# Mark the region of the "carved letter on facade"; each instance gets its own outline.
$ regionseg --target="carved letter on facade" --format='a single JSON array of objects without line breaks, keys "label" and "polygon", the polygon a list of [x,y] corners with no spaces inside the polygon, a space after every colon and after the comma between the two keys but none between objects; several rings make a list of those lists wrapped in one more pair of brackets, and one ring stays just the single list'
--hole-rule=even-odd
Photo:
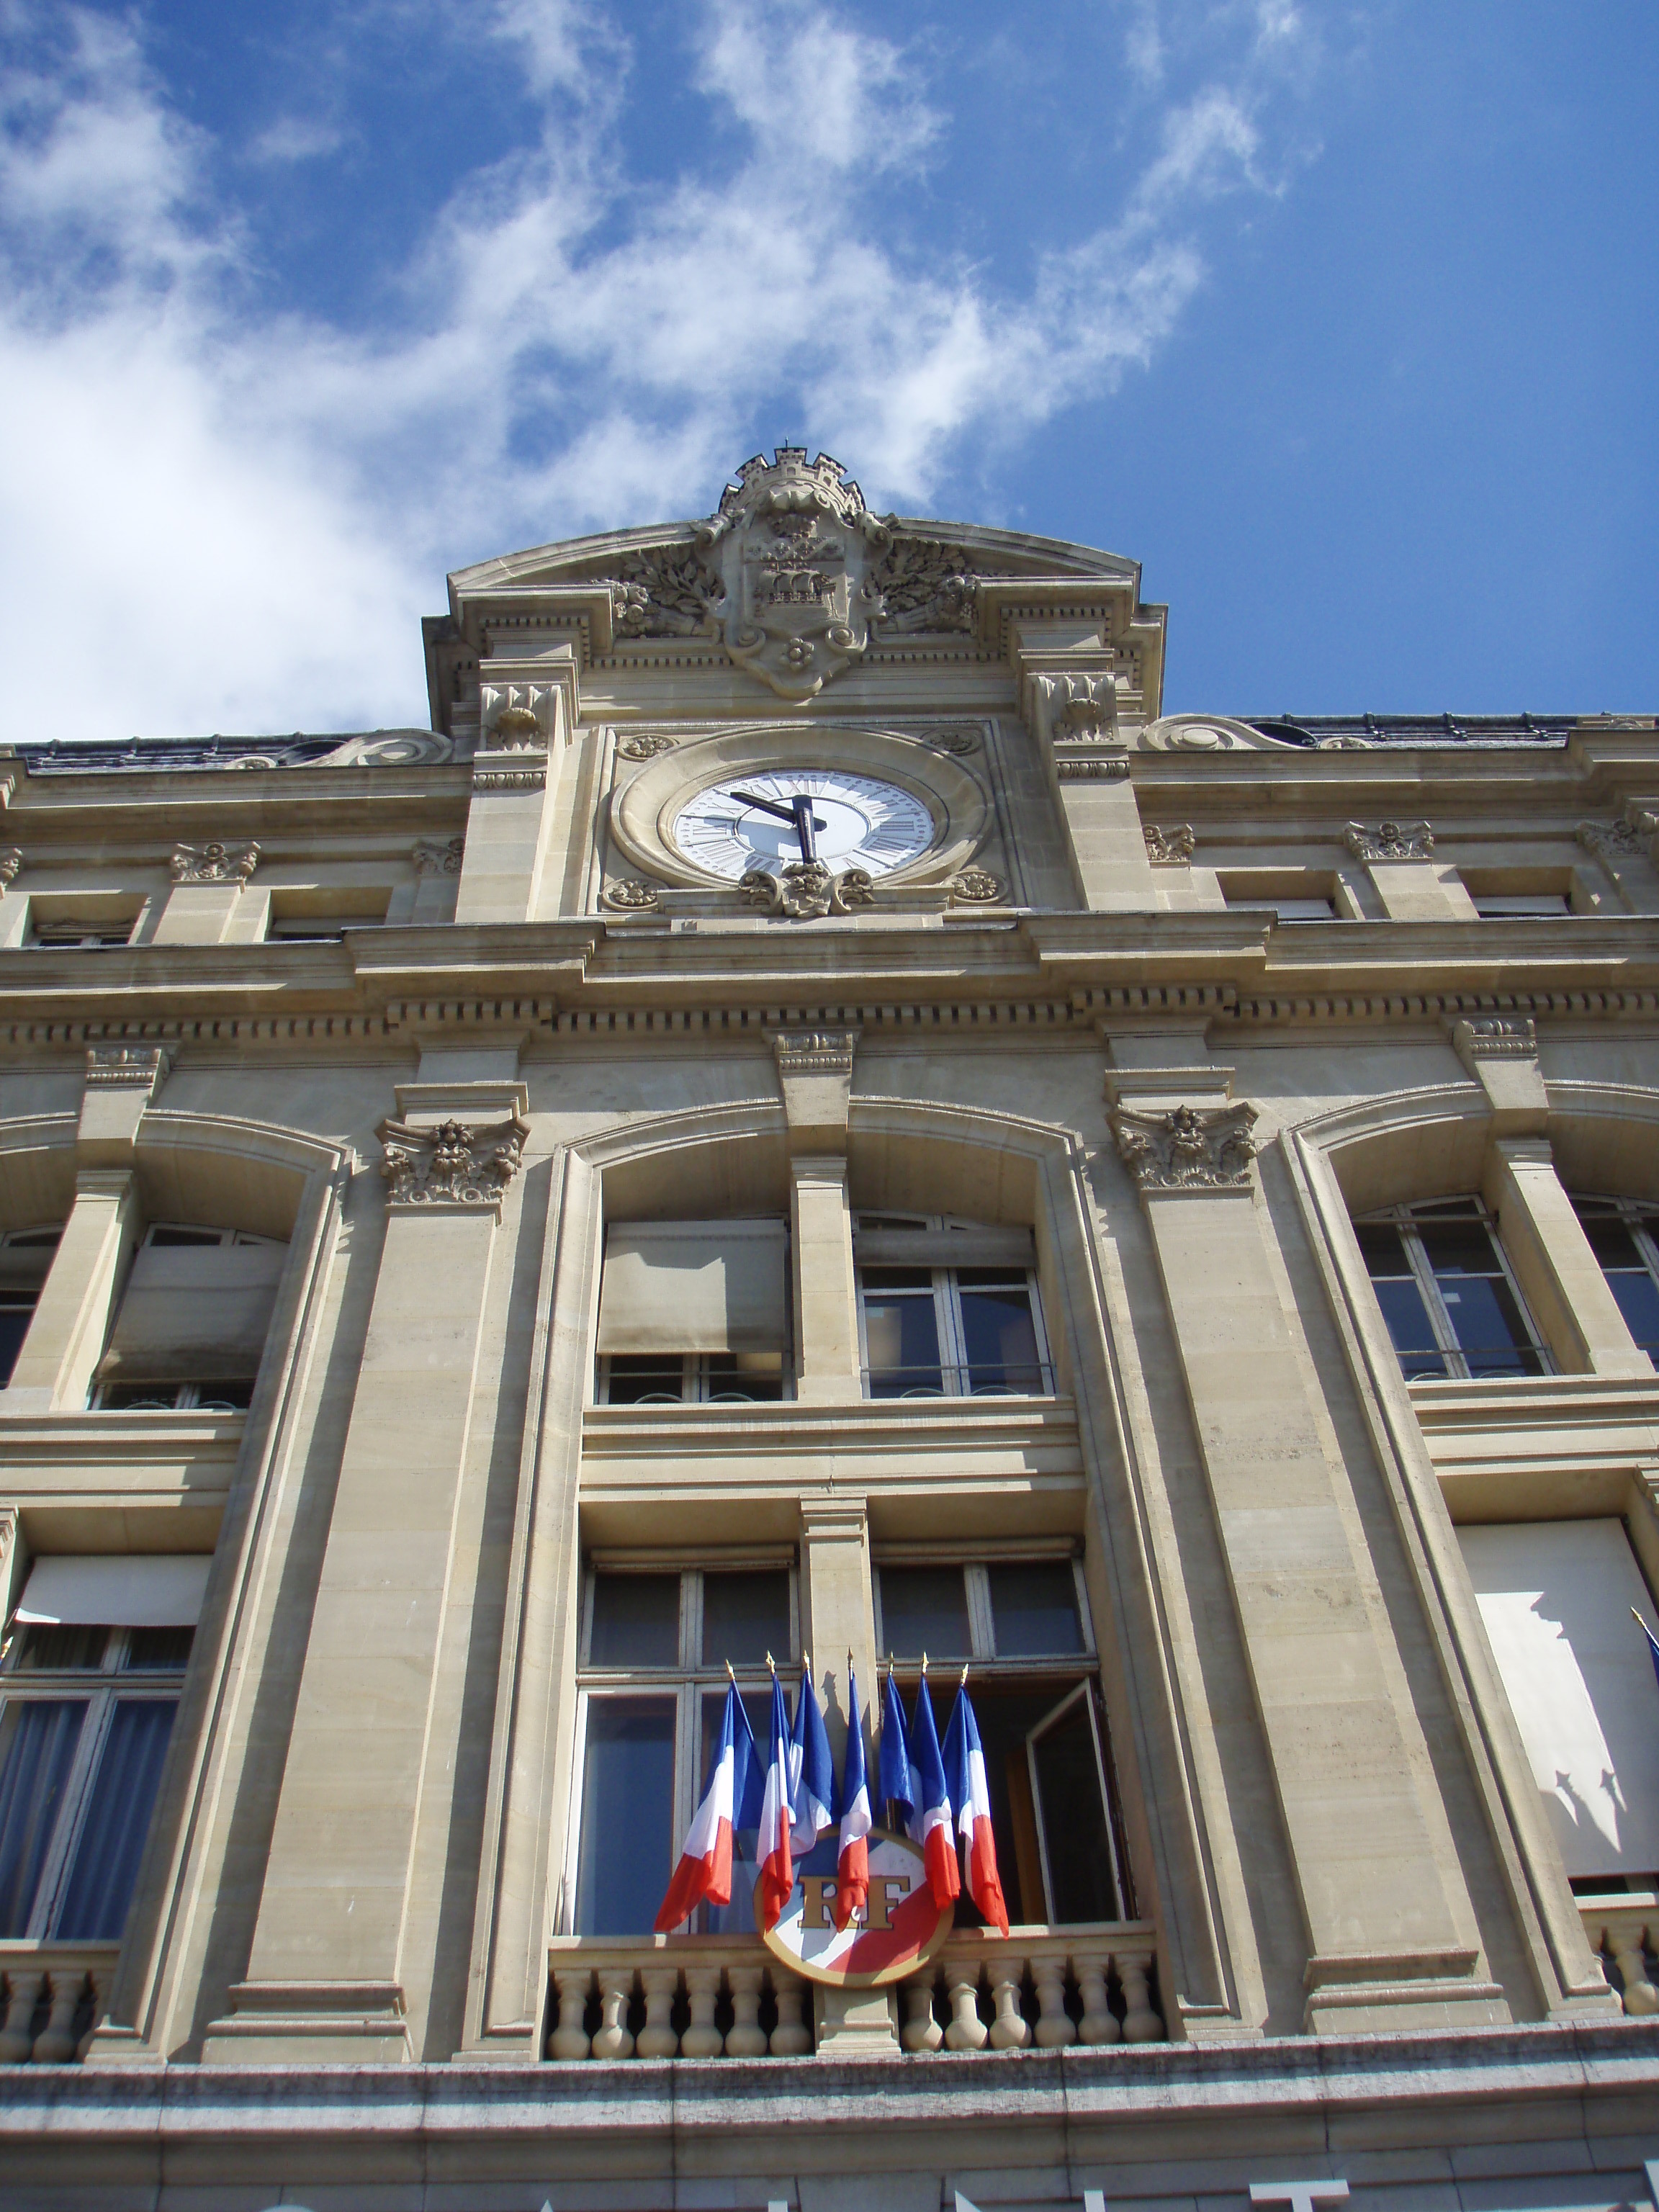
[{"label": "carved letter on facade", "polygon": [[377,1131],[385,1151],[380,1170],[387,1183],[388,1204],[394,1206],[448,1206],[468,1208],[487,1206],[498,1209],[505,1191],[521,1164],[521,1148],[529,1127],[515,1116],[477,1130],[452,1119],[431,1127],[416,1127],[389,1119]]},{"label": "carved letter on facade", "polygon": [[1155,865],[1176,865],[1189,862],[1195,848],[1195,834],[1191,824],[1164,825],[1144,824],[1144,836],[1151,862]]},{"label": "carved letter on facade", "polygon": [[179,884],[209,884],[232,882],[246,884],[257,867],[260,848],[253,841],[236,847],[212,841],[199,847],[181,842],[174,848],[170,864],[172,880]]},{"label": "carved letter on facade", "polygon": [[1351,821],[1346,826],[1346,842],[1351,854],[1364,862],[1425,860],[1433,855],[1434,838],[1431,825],[1425,820],[1407,824],[1387,819],[1373,826]]},{"label": "carved letter on facade", "polygon": [[1119,1152],[1143,1193],[1181,1189],[1247,1189],[1250,1183],[1250,1164],[1256,1152],[1251,1131],[1257,1116],[1250,1104],[1242,1102],[1212,1109],[1182,1106],[1164,1113],[1148,1113],[1120,1107],[1111,1117]]}]

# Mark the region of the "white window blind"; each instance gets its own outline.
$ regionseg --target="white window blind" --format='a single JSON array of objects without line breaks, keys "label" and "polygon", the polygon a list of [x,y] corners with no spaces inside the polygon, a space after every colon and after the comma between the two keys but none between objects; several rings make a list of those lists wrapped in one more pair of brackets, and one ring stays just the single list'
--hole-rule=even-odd
[{"label": "white window blind", "polygon": [[1457,1531],[1490,1642],[1570,1877],[1649,1874],[1659,1869],[1659,1689],[1645,1638],[1629,1612],[1633,1605],[1657,1633],[1659,1620],[1620,1521],[1598,1520],[1462,1527]]},{"label": "white window blind", "polygon": [[258,1371],[287,1248],[277,1243],[215,1246],[144,1246],[136,1256],[106,1352],[99,1369],[99,1379],[206,1381],[220,1377],[249,1378]]},{"label": "white window blind", "polygon": [[199,1617],[210,1560],[207,1555],[153,1554],[149,1555],[55,1555],[35,1559],[15,1617],[20,1624],[96,1625],[137,1627],[195,1626]]},{"label": "white window blind", "polygon": [[597,1345],[601,1355],[674,1351],[684,1352],[786,1352],[789,1343],[786,1287],[786,1229],[781,1219],[613,1224],[607,1231]]}]

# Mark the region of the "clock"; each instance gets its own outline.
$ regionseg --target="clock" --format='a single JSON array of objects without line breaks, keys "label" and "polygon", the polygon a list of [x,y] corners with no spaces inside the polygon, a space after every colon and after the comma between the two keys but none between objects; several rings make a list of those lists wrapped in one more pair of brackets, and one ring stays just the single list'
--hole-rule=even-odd
[{"label": "clock", "polygon": [[751,871],[805,858],[822,860],[837,874],[851,867],[879,876],[905,866],[926,854],[936,839],[936,826],[931,810],[917,797],[894,784],[837,769],[790,770],[761,769],[704,787],[684,803],[672,821],[672,839],[686,860],[732,882]]}]

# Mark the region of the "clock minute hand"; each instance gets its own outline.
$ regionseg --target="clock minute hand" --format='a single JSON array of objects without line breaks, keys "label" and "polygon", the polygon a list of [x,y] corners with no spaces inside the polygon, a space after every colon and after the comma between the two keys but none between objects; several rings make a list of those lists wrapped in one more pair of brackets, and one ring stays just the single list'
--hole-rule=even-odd
[{"label": "clock minute hand", "polygon": [[787,806],[742,790],[732,789],[732,797],[766,812],[787,823],[795,830],[803,860],[810,861],[816,858],[813,831],[825,830],[829,824],[812,812],[811,801],[805,794],[796,794]]}]

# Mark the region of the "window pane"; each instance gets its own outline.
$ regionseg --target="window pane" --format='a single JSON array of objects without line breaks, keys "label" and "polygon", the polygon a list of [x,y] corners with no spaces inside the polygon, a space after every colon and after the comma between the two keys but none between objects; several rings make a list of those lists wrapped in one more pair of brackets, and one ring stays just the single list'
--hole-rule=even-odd
[{"label": "window pane", "polygon": [[707,1667],[763,1664],[769,1651],[781,1667],[792,1656],[789,1627],[789,1580],[787,1570],[706,1573],[703,1578],[703,1619],[702,1663]]},{"label": "window pane", "polygon": [[975,1393],[996,1390],[1038,1391],[1043,1387],[1029,1292],[1024,1289],[962,1291],[960,1297],[964,1342],[969,1364],[968,1388]]},{"label": "window pane", "polygon": [[1116,1919],[1118,1906],[1112,1879],[1108,1826],[1089,1715],[1081,1698],[1052,1725],[1034,1735],[1032,1748],[1053,1914],[1059,1923]]},{"label": "window pane", "polygon": [[1480,1221],[1423,1221],[1419,1231],[1428,1261],[1437,1279],[1448,1276],[1500,1274],[1503,1269],[1487,1227]]},{"label": "window pane", "polygon": [[122,1933],[149,1831],[176,1705],[172,1699],[118,1700],[97,1770],[54,1935],[65,1941],[112,1939]]},{"label": "window pane", "polygon": [[1503,1276],[1455,1275],[1437,1280],[1459,1346],[1463,1350],[1472,1375],[1542,1372],[1542,1364],[1534,1347],[1512,1289]]},{"label": "window pane", "polygon": [[[875,1270],[866,1275],[864,1303],[871,1395],[878,1398],[910,1394],[939,1395],[943,1388],[937,1320],[931,1286],[923,1293],[890,1296],[872,1286],[872,1278],[915,1273],[919,1271]],[[920,1271],[923,1281],[932,1282],[926,1271]]]},{"label": "window pane", "polygon": [[1064,1656],[1081,1653],[1085,1649],[1073,1570],[1069,1564],[1056,1562],[992,1566],[988,1571],[997,1656],[1000,1657]]},{"label": "window pane", "polygon": [[1644,1268],[1638,1270],[1607,1270],[1607,1281],[1636,1343],[1652,1356],[1659,1347],[1659,1287]]},{"label": "window pane", "polygon": [[1587,1213],[1581,1203],[1577,1208],[1579,1219],[1595,1257],[1605,1270],[1618,1267],[1639,1267],[1644,1265],[1640,1252],[1627,1225],[1617,1217]]},{"label": "window pane", "polygon": [[96,1670],[100,1667],[110,1632],[106,1626],[76,1624],[35,1623],[27,1626],[17,1663],[21,1669],[40,1671]]},{"label": "window pane", "polygon": [[599,1668],[674,1667],[678,1663],[680,1580],[678,1574],[636,1575],[597,1574],[594,1579],[589,1663]]},{"label": "window pane", "polygon": [[33,1316],[36,1298],[33,1293],[9,1292],[0,1297],[0,1388],[9,1382]]},{"label": "window pane", "polygon": [[776,1354],[726,1353],[708,1355],[706,1359],[704,1395],[708,1402],[775,1401],[782,1399],[782,1367]]},{"label": "window pane", "polygon": [[577,1883],[576,1932],[585,1936],[648,1935],[671,1875],[678,1839],[672,1836],[675,1704],[672,1698],[646,1699],[592,1698],[588,1704]]},{"label": "window pane", "polygon": [[123,1671],[132,1672],[182,1672],[188,1662],[195,1631],[188,1626],[139,1627],[131,1630]]},{"label": "window pane", "polygon": [[0,1938],[26,1936],[31,1911],[88,1706],[84,1700],[11,1700],[0,1710]]},{"label": "window pane", "polygon": [[679,1401],[684,1394],[682,1358],[679,1355],[624,1354],[610,1357],[607,1401],[613,1406]]},{"label": "window pane", "polygon": [[905,1658],[969,1656],[971,1649],[963,1575],[961,1569],[882,1568],[880,1573],[883,1643],[885,1652]]},{"label": "window pane", "polygon": [[1393,1278],[1411,1276],[1411,1270],[1401,1237],[1396,1228],[1378,1224],[1356,1224],[1356,1235],[1365,1265],[1373,1282]]},{"label": "window pane", "polygon": [[1403,1370],[1407,1378],[1444,1376],[1449,1370],[1446,1357],[1436,1346],[1426,1307],[1416,1281],[1411,1278],[1373,1278],[1373,1286]]}]

